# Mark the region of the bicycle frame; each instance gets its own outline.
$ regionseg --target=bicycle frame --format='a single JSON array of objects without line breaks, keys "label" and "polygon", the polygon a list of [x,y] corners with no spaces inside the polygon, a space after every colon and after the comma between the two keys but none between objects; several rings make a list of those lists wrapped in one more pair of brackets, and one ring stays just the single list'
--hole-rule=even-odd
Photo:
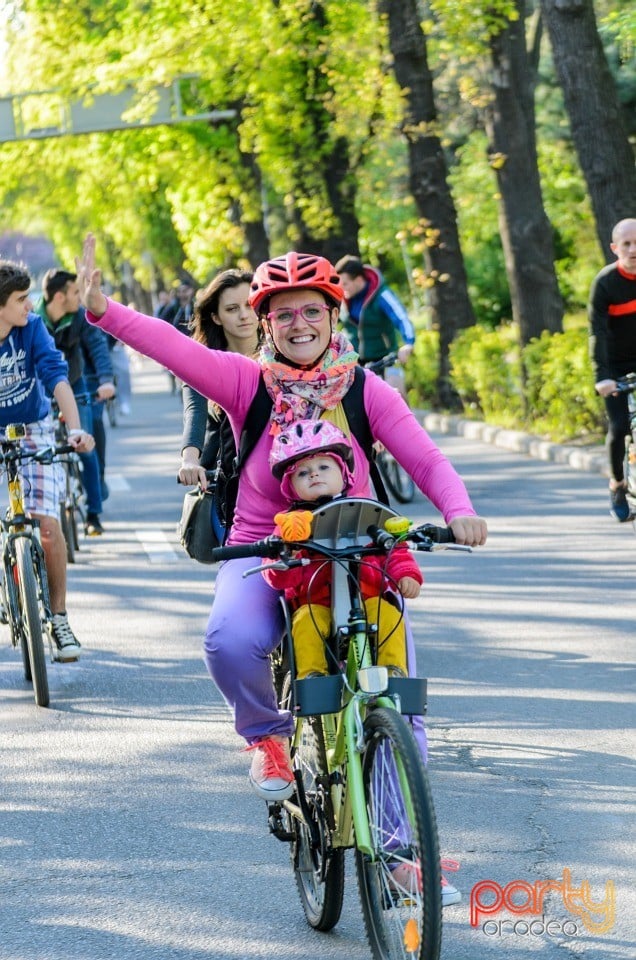
[{"label": "bicycle frame", "polygon": [[19,471],[20,454],[19,443],[23,437],[19,430],[20,425],[11,425],[6,428],[7,440],[0,442],[1,459],[6,471],[9,505],[5,516],[0,519],[1,526],[0,537],[2,544],[2,557],[8,594],[10,591],[17,605],[14,577],[10,575],[15,567],[16,557],[15,540],[25,537],[31,540],[38,569],[38,576],[42,582],[43,602],[46,619],[50,619],[51,615],[43,548],[38,535],[40,521],[27,515],[25,506],[23,483]]},{"label": "bicycle frame", "polygon": [[636,508],[636,373],[631,373],[617,380],[616,384],[619,392],[627,394],[627,398],[630,433],[626,436],[626,443],[624,473],[627,489],[626,494],[633,513]]},{"label": "bicycle frame", "polygon": [[[375,665],[375,637],[380,625],[367,622],[369,609],[358,580],[359,568],[366,558],[388,555],[400,543],[428,552],[439,546],[471,552],[471,548],[455,544],[451,530],[428,523],[411,529],[410,521],[376,500],[338,497],[281,527],[281,533],[251,544],[237,544],[213,550],[214,561],[258,557],[274,561],[269,568],[285,571],[306,565],[314,555],[331,564],[330,593],[331,625],[325,653],[333,671],[296,679],[290,610],[283,600],[286,629],[282,643],[272,654],[272,671],[280,705],[289,708],[297,720],[291,736],[291,756],[294,784],[289,786],[288,799],[267,799],[269,832],[290,846],[292,868],[306,919],[314,930],[330,931],[340,919],[344,896],[346,848],[353,848],[364,924],[375,960],[402,960],[407,954],[415,960],[438,960],[441,941],[441,886],[439,846],[433,800],[423,760],[412,729],[401,714],[420,715],[426,712],[426,680],[389,674],[390,667]],[[263,564],[243,571],[243,576],[260,575]],[[311,606],[311,581],[304,602]],[[283,527],[296,539],[284,540]]]}]

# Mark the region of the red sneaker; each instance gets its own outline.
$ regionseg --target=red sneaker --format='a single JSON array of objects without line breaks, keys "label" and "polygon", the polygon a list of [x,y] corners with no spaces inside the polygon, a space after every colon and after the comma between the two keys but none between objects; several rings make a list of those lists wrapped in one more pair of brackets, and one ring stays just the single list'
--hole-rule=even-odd
[{"label": "red sneaker", "polygon": [[273,736],[264,738],[247,747],[247,751],[254,751],[249,775],[250,782],[257,795],[268,801],[278,801],[288,799],[294,791],[294,776],[291,765],[288,740],[283,737]]}]

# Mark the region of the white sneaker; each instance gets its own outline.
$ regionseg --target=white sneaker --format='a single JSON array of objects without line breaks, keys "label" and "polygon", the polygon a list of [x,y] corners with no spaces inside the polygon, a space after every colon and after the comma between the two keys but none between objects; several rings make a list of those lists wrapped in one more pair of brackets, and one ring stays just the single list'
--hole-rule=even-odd
[{"label": "white sneaker", "polygon": [[[461,901],[461,894],[446,878],[442,872],[442,907],[453,905]],[[459,862],[446,858],[440,858],[440,866],[442,871],[455,872],[460,868]]]},{"label": "white sneaker", "polygon": [[60,662],[70,662],[77,661],[80,656],[80,643],[74,635],[68,621],[68,617],[66,613],[52,614],[51,625],[51,633],[54,644],[53,655],[54,660]]},{"label": "white sneaker", "polygon": [[[414,862],[408,861],[399,862],[391,871],[389,882],[392,888],[402,897],[407,897],[416,888],[421,891],[422,887],[419,859]],[[446,907],[461,901],[461,894],[442,874],[441,889],[442,907]],[[439,861],[441,869],[453,872],[459,870],[459,862],[443,858]]]}]

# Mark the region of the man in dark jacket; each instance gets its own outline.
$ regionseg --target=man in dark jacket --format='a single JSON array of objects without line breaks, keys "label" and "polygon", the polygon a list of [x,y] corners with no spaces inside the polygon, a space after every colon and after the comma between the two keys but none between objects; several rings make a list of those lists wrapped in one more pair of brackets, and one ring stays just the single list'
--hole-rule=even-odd
[{"label": "man in dark jacket", "polygon": [[621,523],[631,519],[630,507],[627,501],[624,471],[625,438],[630,432],[627,394],[616,392],[616,379],[636,371],[636,218],[625,218],[614,226],[610,248],[618,259],[603,268],[593,281],[589,304],[590,336],[590,351],[594,372],[596,390],[604,398],[609,425],[606,440],[609,462],[610,514]]},{"label": "man in dark jacket", "polygon": [[[51,269],[45,274],[42,285],[43,296],[36,309],[54,340],[57,348],[63,353],[69,368],[69,380],[77,401],[83,430],[93,435],[93,410],[85,376],[84,352],[89,355],[98,381],[97,394],[99,400],[105,400],[114,395],[115,391],[110,357],[105,337],[95,337],[96,328],[86,322],[84,311],[79,302],[79,292],[76,274],[60,269]],[[83,482],[87,500],[86,536],[99,536],[104,532],[100,519],[102,509],[102,496],[99,461],[96,453],[94,449],[89,454],[82,454]]]},{"label": "man in dark jacket", "polygon": [[415,340],[415,331],[404,306],[394,292],[385,283],[379,270],[364,264],[358,257],[346,256],[335,265],[344,290],[347,314],[342,321],[343,330],[359,354],[361,364],[379,360],[388,353],[396,351],[400,362],[404,363],[411,354]]}]

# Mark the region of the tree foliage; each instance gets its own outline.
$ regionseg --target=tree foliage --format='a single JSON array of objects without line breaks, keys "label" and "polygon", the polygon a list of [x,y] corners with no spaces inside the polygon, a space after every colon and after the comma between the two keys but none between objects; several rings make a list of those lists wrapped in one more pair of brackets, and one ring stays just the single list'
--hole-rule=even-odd
[{"label": "tree foliage", "polygon": [[[409,176],[409,138],[403,124],[408,93],[395,80],[388,32],[375,0],[236,0],[230,5],[220,0],[72,0],[4,0],[8,21],[3,95],[57,89],[69,100],[119,92],[131,82],[137,94],[130,118],[151,119],[158,90],[181,76],[184,107],[191,115],[208,108],[234,109],[235,119],[213,124],[200,121],[0,145],[0,193],[5,227],[45,232],[54,240],[60,259],[68,264],[88,227],[97,231],[107,252],[113,281],[126,261],[144,286],[169,282],[185,269],[201,283],[222,266],[255,261],[299,245],[332,255],[358,251],[384,268],[391,282],[412,298],[430,325],[432,309],[429,223],[416,202]],[[499,221],[503,186],[491,143],[484,135],[485,117],[493,100],[492,43],[520,17],[521,0],[429,0],[418,4],[437,110],[433,131],[445,159],[473,307],[478,319],[493,325],[510,318],[512,306]],[[555,270],[566,304],[578,309],[585,301],[590,278],[604,260],[593,230],[598,215],[579,158],[581,146],[570,123],[558,77],[560,51],[540,33],[540,0],[527,0],[526,41],[536,124],[536,160],[544,207],[552,226]],[[622,107],[636,102],[635,29],[631,4],[599,0],[594,5]],[[35,125],[47,126],[54,101],[33,97],[26,106]],[[571,69],[587,69],[581,56],[571,61]]]}]

